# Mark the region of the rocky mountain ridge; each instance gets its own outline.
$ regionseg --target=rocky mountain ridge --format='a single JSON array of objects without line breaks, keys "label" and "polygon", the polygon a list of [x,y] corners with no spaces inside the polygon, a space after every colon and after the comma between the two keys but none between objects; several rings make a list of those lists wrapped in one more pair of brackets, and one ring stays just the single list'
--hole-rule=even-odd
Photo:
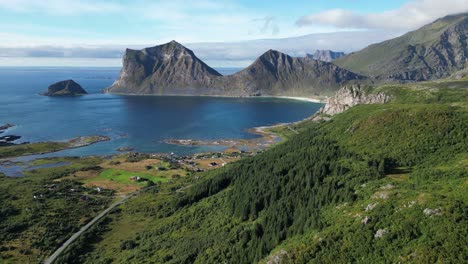
[{"label": "rocky mountain ridge", "polygon": [[305,58],[294,58],[278,51],[269,50],[252,63],[249,67],[235,74],[222,77],[218,79],[215,85],[218,87],[223,87],[227,90],[230,87],[236,87],[235,91],[240,91],[242,95],[265,95],[272,96],[276,95],[287,96],[312,96],[336,91],[341,86],[345,84],[354,83],[367,80],[365,77],[340,68],[334,64]]},{"label": "rocky mountain ridge", "polygon": [[468,48],[467,44],[468,26],[468,13],[452,15],[439,19],[417,30],[407,33],[400,37],[372,45],[362,50],[338,59],[333,62],[342,67],[381,81],[396,81],[400,82],[433,80],[447,77],[457,71],[464,69],[468,64]]},{"label": "rocky mountain ridge", "polygon": [[110,93],[170,95],[212,95],[235,96],[255,96],[264,95],[273,96],[277,95],[288,96],[312,96],[327,92],[333,92],[343,85],[366,81],[366,77],[343,69],[333,64],[306,58],[294,58],[278,51],[270,50],[263,54],[248,67],[232,75],[223,76],[196,57],[193,52],[177,42],[172,42],[151,48],[147,48],[140,51],[127,50],[123,59],[123,66],[119,76],[112,86],[104,90]]},{"label": "rocky mountain ridge", "polygon": [[322,61],[328,62],[332,62],[333,60],[337,59],[346,55],[344,52],[336,52],[329,50],[316,50],[314,54],[307,54],[306,57],[317,60]]}]

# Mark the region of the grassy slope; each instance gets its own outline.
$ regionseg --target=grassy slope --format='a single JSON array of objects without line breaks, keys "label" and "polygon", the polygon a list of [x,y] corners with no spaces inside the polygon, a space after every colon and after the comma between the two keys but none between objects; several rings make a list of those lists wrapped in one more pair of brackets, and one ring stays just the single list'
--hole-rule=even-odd
[{"label": "grassy slope", "polygon": [[[468,118],[466,82],[446,82],[393,87],[389,86],[379,87],[376,91],[384,90],[395,95],[394,102],[386,105],[364,105],[355,107],[325,123],[314,124],[307,122],[298,127],[300,134],[266,152],[206,174],[199,181],[187,178],[162,187],[159,191],[146,192],[130,201],[76,244],[67,251],[62,261],[95,263],[118,262],[194,263],[250,263],[268,259],[268,254],[276,254],[286,262],[296,263],[313,262],[321,263],[354,262],[374,263],[378,262],[459,263],[466,259],[468,195],[467,189],[468,149]],[[425,214],[424,209],[438,209],[440,213],[430,216]],[[374,237],[379,228],[389,232],[381,238]],[[193,187],[184,190],[185,194],[174,191],[185,184]],[[365,216],[371,217],[368,224],[360,224]],[[366,212],[365,208],[373,204],[374,208]]]},{"label": "grassy slope", "polygon": [[150,174],[135,172],[128,171],[116,169],[108,169],[100,173],[98,177],[91,179],[94,180],[109,180],[125,184],[134,184],[142,186],[146,186],[147,184],[145,181],[137,182],[130,179],[130,177],[137,176],[150,180],[154,182],[164,182],[168,180],[167,178],[161,178]]},{"label": "grassy slope", "polygon": [[[458,22],[466,16],[457,16],[447,17],[425,26],[418,30],[407,33],[400,37],[372,45],[362,50],[338,59],[333,62],[339,66],[367,76],[375,76],[389,73],[399,69],[401,65],[398,60],[408,54],[406,50],[408,45],[424,45],[429,46],[435,43],[439,38],[442,32],[452,25]],[[425,66],[420,60],[416,60],[409,63],[407,68],[414,69]]]}]

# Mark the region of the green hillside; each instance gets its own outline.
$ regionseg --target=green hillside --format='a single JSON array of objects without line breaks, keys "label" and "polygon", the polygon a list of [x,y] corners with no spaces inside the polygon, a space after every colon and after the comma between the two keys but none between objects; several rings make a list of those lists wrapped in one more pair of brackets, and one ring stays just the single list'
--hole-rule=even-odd
[{"label": "green hillside", "polygon": [[[265,152],[201,175],[200,179],[174,181],[133,198],[69,248],[59,261],[63,263],[254,263],[280,260],[284,263],[398,263],[462,263],[468,258],[468,185],[468,81],[454,81],[400,86],[383,86],[374,89],[393,95],[393,102],[383,105],[360,105],[334,117],[331,121],[318,123],[304,122],[297,127],[299,134]],[[175,191],[183,186],[190,186],[182,191]]]},{"label": "green hillside", "polygon": [[339,66],[364,75],[373,77],[384,80],[411,80],[418,81],[435,79],[450,76],[450,74],[466,67],[466,60],[468,52],[466,37],[468,33],[468,14],[462,14],[449,16],[442,18],[417,30],[407,33],[400,37],[371,45],[367,48],[338,59],[333,62]]}]

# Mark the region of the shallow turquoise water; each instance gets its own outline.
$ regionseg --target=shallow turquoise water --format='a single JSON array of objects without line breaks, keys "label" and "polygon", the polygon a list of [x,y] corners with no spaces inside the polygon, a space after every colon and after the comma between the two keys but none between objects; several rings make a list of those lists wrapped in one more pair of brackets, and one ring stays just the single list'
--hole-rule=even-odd
[{"label": "shallow turquoise water", "polygon": [[[62,151],[57,155],[100,155],[115,154],[118,147],[132,147],[139,152],[174,152],[178,154],[185,154],[220,149],[213,147],[188,147],[165,144],[163,140],[172,138],[189,139],[252,138],[257,136],[249,134],[246,130],[252,127],[270,125],[277,123],[297,121],[310,116],[320,108],[320,104],[285,99],[261,98],[175,97],[143,96],[124,96],[101,94],[100,90],[112,84],[118,74],[119,68],[0,68],[0,123],[12,123],[18,125],[4,133],[23,136],[20,141],[36,142],[41,141],[64,140],[79,136],[94,135],[105,135],[111,137],[112,141],[100,143],[87,147]],[[71,78],[81,84],[90,94],[78,97],[56,98],[37,95],[46,90],[49,84]],[[232,73],[235,69],[223,69],[223,73]]]}]

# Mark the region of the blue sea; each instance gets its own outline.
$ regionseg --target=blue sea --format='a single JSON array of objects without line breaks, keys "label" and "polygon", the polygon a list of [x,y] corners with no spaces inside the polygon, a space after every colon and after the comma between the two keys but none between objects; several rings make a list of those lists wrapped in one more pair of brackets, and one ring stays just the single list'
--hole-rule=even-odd
[{"label": "blue sea", "polygon": [[[248,128],[301,120],[313,114],[320,108],[321,104],[286,99],[264,98],[175,97],[163,96],[129,96],[102,94],[100,90],[111,85],[119,73],[120,68],[86,68],[0,67],[0,124],[12,123],[17,125],[2,135],[11,134],[22,136],[19,142],[60,141],[80,136],[97,135],[109,136],[112,140],[107,142],[103,142],[86,147],[62,151],[55,155],[75,155],[79,156],[116,154],[119,147],[133,147],[135,151],[156,153],[173,152],[182,155],[200,152],[221,150],[219,147],[198,147],[178,146],[164,143],[164,139],[199,139],[204,140],[237,138],[246,139],[258,137],[247,132]],[[51,83],[72,78],[88,91],[89,95],[61,98],[41,96],[38,94],[45,91]],[[233,73],[239,69],[218,69],[224,74]]]}]

